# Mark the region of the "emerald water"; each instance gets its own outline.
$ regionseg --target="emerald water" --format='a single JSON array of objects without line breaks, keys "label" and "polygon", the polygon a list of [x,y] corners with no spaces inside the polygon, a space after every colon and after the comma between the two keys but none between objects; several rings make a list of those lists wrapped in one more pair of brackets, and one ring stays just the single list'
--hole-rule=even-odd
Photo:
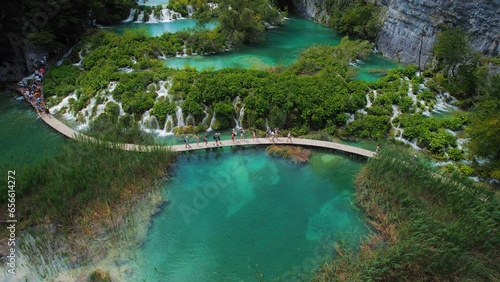
[{"label": "emerald water", "polygon": [[[218,54],[202,56],[189,56],[170,58],[165,59],[165,66],[179,69],[183,68],[187,65],[199,69],[214,68],[212,69],[233,68],[248,68],[265,69],[269,67],[280,65],[287,66],[297,60],[301,51],[316,44],[337,45],[342,37],[328,28],[307,19],[295,16],[290,16],[281,27],[266,31],[266,40],[263,42],[243,46],[238,49]],[[397,67],[396,63],[388,59],[381,56],[372,55],[367,61],[360,65],[358,79],[369,81],[374,81],[378,79],[384,71]],[[381,73],[371,72],[375,70],[383,71]]]},{"label": "emerald water", "polygon": [[[280,65],[286,66],[296,61],[300,53],[304,49],[316,44],[337,45],[342,37],[331,29],[304,18],[292,15],[280,27],[266,31],[265,42],[245,45],[236,50],[227,51],[218,54],[174,57],[165,59],[165,66],[178,69],[184,68],[188,65],[199,70],[211,68],[216,70],[226,68],[248,68],[265,69],[269,67]],[[144,29],[152,36],[159,36],[166,32],[174,32],[196,26],[196,20],[190,19],[183,19],[170,22],[156,23],[124,23],[112,29],[121,34],[127,29]],[[378,55],[373,55],[364,62],[360,62],[357,79],[368,81],[374,81],[381,77],[386,71],[399,66],[396,62]],[[216,24],[208,24],[209,29]]]},{"label": "emerald water", "polygon": [[57,133],[39,119],[32,106],[15,94],[11,92],[0,92],[0,165],[7,165],[11,169],[19,169],[23,165],[55,154],[60,148],[65,139],[61,134]]},{"label": "emerald water", "polygon": [[358,244],[361,236],[367,234],[362,213],[353,206],[353,178],[363,164],[343,156],[314,151],[309,165],[297,165],[288,160],[267,156],[262,148],[249,148],[220,153],[203,153],[180,157],[177,163],[174,177],[165,184],[165,196],[170,202],[154,218],[146,241],[137,256],[139,270],[130,278],[134,281],[269,281],[276,279],[287,281],[292,278],[309,278],[314,269],[334,253],[332,242],[347,238],[351,244]]}]

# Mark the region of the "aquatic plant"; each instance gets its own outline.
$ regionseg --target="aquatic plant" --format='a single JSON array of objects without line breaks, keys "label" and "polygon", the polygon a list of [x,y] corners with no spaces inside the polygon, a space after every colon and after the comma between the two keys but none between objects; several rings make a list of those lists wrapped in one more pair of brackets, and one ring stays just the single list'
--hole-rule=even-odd
[{"label": "aquatic plant", "polygon": [[291,159],[293,162],[298,163],[305,163],[309,161],[310,154],[310,150],[297,146],[287,146],[275,145],[271,145],[266,148],[266,153],[273,156],[278,156],[282,157],[286,159]]},{"label": "aquatic plant", "polygon": [[371,280],[397,281],[420,280],[480,280],[485,281],[498,280],[500,276],[498,269],[500,244],[500,205],[498,197],[492,192],[481,187],[477,187],[470,180],[454,175],[453,179],[437,174],[429,167],[398,152],[384,150],[375,158],[370,159],[357,177],[357,200],[366,213],[370,222],[377,230],[362,244],[359,252],[353,252],[346,249],[336,250],[339,255],[333,262],[324,265],[314,279],[316,281],[346,280],[350,281]]}]

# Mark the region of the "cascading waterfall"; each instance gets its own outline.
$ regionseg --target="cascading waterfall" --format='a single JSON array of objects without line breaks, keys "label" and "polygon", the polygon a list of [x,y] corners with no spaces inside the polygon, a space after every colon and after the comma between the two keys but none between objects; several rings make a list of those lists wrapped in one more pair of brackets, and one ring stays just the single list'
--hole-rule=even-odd
[{"label": "cascading waterfall", "polygon": [[173,116],[169,114],[168,113],[166,119],[165,124],[163,130],[164,134],[167,135],[174,135],[173,130],[175,126],[174,123]]},{"label": "cascading waterfall", "polygon": [[185,126],[185,123],[183,115],[182,108],[178,105],[176,107],[176,111],[177,125],[180,129],[181,128]]},{"label": "cascading waterfall", "polygon": [[82,63],[84,59],[84,56],[82,54],[83,50],[80,50],[78,53],[79,57],[79,61],[78,63],[74,63],[73,65],[78,67],[82,67]]},{"label": "cascading waterfall", "polygon": [[160,130],[159,125],[157,118],[153,115],[152,114],[151,116],[149,111],[146,111],[143,115],[141,121],[140,120],[140,125],[141,129],[147,132],[156,132]]},{"label": "cascading waterfall", "polygon": [[215,110],[212,115],[212,116],[209,127],[207,130],[209,133],[209,131],[213,131],[213,126],[216,120],[216,115]]},{"label": "cascading waterfall", "polygon": [[365,108],[370,108],[372,105],[372,103],[370,99],[370,93],[369,91],[366,95],[366,104]]},{"label": "cascading waterfall", "polygon": [[138,16],[136,21],[134,22],[138,23],[142,23],[144,20],[144,11],[141,11]]},{"label": "cascading waterfall", "polygon": [[242,123],[244,112],[244,106],[239,96],[237,96],[233,101],[232,103],[234,108],[234,112],[236,113],[236,116],[233,116],[233,119],[235,123],[235,127],[238,129],[242,128]]},{"label": "cascading waterfall", "polygon": [[[457,106],[452,105],[456,102],[456,99],[448,93],[446,92],[444,93],[440,93],[436,95],[436,102],[434,107],[432,111],[433,112],[437,113],[438,112],[446,112],[458,110]],[[448,99],[451,102],[447,102]]]},{"label": "cascading waterfall", "polygon": [[148,21],[147,23],[158,23],[159,21],[156,15],[155,16],[155,11],[154,8],[151,12],[151,15],[150,13]]},{"label": "cascading waterfall", "polygon": [[132,8],[131,7],[130,13],[127,19],[123,20],[122,22],[126,23],[128,22],[132,22],[134,17],[137,10],[138,9]]},{"label": "cascading waterfall", "polygon": [[347,125],[355,120],[355,115],[350,113],[344,113],[349,116],[347,120],[346,121],[346,125]]},{"label": "cascading waterfall", "polygon": [[188,13],[188,16],[191,17],[194,13],[195,12],[194,8],[190,5],[186,5],[186,9]]},{"label": "cascading waterfall", "polygon": [[196,126],[195,120],[193,116],[192,117],[191,113],[189,113],[188,116],[187,115],[185,122],[187,127],[189,125]]}]

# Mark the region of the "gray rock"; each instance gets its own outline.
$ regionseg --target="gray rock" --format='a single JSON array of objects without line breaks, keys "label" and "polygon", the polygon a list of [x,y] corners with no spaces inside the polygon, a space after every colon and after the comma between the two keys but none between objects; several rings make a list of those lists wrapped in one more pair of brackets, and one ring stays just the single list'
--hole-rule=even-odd
[{"label": "gray rock", "polygon": [[[432,1],[414,0],[371,0],[376,4],[385,7],[382,16],[382,28],[376,40],[379,50],[386,56],[404,63],[419,64],[424,67],[430,60],[432,48],[438,32],[442,31],[442,26],[459,27],[472,35],[472,48],[488,56],[495,56],[500,54],[500,0],[436,0]],[[309,18],[326,22],[327,18],[324,0],[293,0],[298,12]]]}]

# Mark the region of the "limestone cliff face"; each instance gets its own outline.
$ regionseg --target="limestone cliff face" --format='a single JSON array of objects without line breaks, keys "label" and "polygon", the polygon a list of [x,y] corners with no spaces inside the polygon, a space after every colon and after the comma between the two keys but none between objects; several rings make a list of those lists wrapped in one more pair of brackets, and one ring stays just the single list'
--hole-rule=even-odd
[{"label": "limestone cliff face", "polygon": [[[500,0],[435,0],[431,1],[419,0],[373,0],[376,4],[385,7],[382,16],[382,29],[376,41],[378,48],[384,55],[405,63],[418,64],[420,58],[422,67],[429,61],[431,49],[436,38],[436,34],[441,31],[441,26],[459,27],[468,32],[472,35],[472,45],[474,49],[484,54],[492,56],[500,54]],[[307,17],[319,20],[324,20],[325,9],[323,0],[293,0],[298,11]]]}]

